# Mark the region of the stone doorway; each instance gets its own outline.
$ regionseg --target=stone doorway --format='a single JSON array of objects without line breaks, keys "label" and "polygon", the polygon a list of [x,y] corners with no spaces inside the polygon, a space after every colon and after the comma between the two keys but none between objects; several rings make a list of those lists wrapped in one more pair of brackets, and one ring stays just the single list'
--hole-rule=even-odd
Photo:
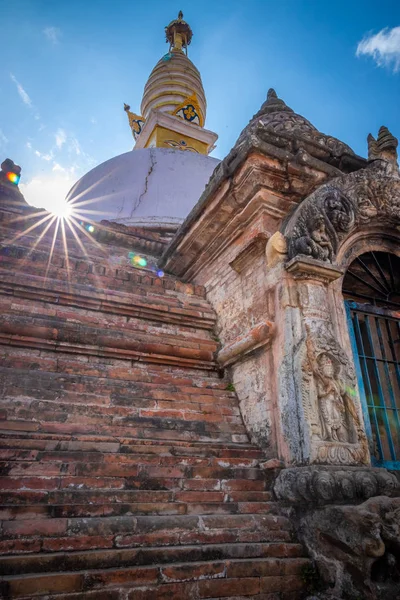
[{"label": "stone doorway", "polygon": [[343,289],[348,319],[350,335],[358,379],[366,431],[370,441],[371,458],[374,465],[394,469],[400,469],[400,258],[395,255],[384,252],[368,252],[356,258],[349,267],[343,281]]}]

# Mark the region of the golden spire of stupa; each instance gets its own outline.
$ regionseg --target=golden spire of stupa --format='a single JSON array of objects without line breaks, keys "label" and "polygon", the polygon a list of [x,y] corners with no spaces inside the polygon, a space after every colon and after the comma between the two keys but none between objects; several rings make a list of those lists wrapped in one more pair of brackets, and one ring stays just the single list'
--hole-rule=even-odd
[{"label": "golden spire of stupa", "polygon": [[193,33],[187,22],[183,20],[183,14],[181,10],[176,18],[165,28],[166,40],[169,45],[169,51],[159,61],[151,73],[145,86],[141,106],[141,115],[131,113],[129,107],[125,105],[131,129],[136,142],[135,148],[161,147],[208,154],[213,148],[218,135],[204,129],[206,110],[206,99],[199,71],[187,56],[187,49],[192,39]]}]

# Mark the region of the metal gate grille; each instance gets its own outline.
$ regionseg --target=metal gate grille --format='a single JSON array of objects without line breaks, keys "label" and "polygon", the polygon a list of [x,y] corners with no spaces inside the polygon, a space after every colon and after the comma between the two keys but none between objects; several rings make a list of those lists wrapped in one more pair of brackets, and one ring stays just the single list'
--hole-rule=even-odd
[{"label": "metal gate grille", "polygon": [[360,304],[347,300],[346,305],[349,322],[349,328],[358,377],[365,422],[367,432],[372,442],[373,464],[394,469],[400,469],[400,315],[374,306]]}]

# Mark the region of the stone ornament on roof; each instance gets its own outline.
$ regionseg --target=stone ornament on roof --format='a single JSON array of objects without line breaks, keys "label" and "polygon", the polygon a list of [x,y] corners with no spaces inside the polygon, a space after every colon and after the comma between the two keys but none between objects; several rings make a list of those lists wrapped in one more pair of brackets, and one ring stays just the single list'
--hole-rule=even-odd
[{"label": "stone ornament on roof", "polygon": [[368,146],[368,156],[369,160],[383,160],[389,163],[393,166],[394,172],[398,170],[397,156],[398,139],[391,134],[387,127],[381,126],[376,140],[370,133],[367,138]]},{"label": "stone ornament on roof", "polygon": [[304,149],[317,158],[331,160],[344,154],[354,155],[353,150],[347,145],[335,138],[321,133],[305,118],[297,114],[280,99],[272,87],[268,92],[266,100],[262,106],[242,133],[238,141],[243,135],[254,134],[266,141],[277,145],[288,150],[296,151],[305,144]]}]

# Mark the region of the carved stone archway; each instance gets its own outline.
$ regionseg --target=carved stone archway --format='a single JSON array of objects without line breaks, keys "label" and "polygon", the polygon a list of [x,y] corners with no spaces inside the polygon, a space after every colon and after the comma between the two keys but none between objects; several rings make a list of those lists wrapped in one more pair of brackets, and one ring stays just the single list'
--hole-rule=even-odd
[{"label": "carved stone archway", "polygon": [[341,291],[342,276],[347,265],[357,253],[365,252],[367,248],[386,249],[393,246],[400,237],[400,181],[397,168],[387,160],[374,160],[367,168],[335,179],[319,188],[301,203],[287,221],[282,231],[287,244],[286,274],[281,286],[291,290],[292,301],[281,308],[280,318],[285,326],[284,349],[278,369],[278,384],[283,437],[288,440],[288,455],[285,459],[298,464],[367,465],[371,463],[369,454]]}]

